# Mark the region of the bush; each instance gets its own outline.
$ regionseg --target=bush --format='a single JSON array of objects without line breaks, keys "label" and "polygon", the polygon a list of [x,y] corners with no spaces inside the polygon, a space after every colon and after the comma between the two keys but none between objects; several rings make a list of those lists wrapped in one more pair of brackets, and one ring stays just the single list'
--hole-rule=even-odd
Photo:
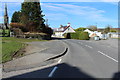
[{"label": "bush", "polygon": [[50,40],[51,38],[51,36],[45,33],[27,33],[25,34],[26,38],[36,38],[42,40]]},{"label": "bush", "polygon": [[49,27],[45,26],[42,32],[48,34],[48,35],[52,35],[53,34],[53,30]]},{"label": "bush", "polygon": [[10,30],[8,29],[0,29],[0,36],[7,37],[11,36],[10,35]]},{"label": "bush", "polygon": [[10,23],[11,29],[16,28],[18,28],[22,30],[22,32],[28,32],[28,29],[25,27],[26,26],[20,23]]},{"label": "bush", "polygon": [[89,34],[86,32],[78,32],[74,33],[65,33],[64,36],[65,38],[70,39],[74,39],[85,40],[89,40]]},{"label": "bush", "polygon": [[87,32],[81,32],[79,35],[79,39],[82,40],[89,40],[89,36]]},{"label": "bush", "polygon": [[73,39],[79,39],[79,33],[75,32],[77,33],[71,33],[70,35],[72,40]]}]

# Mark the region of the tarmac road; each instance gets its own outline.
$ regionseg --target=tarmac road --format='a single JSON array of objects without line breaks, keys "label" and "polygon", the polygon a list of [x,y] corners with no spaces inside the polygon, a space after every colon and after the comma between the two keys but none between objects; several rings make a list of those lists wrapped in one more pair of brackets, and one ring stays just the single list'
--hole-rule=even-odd
[{"label": "tarmac road", "polygon": [[[114,74],[117,73],[118,73],[118,46],[116,40],[109,40],[105,42],[99,41],[94,41],[76,40],[64,39],[60,41],[62,41],[66,43],[68,47],[68,51],[65,56],[61,57],[57,59],[57,63],[56,65],[45,67],[47,68],[40,69],[30,72],[15,76],[13,77],[20,78],[90,78],[94,80],[97,78],[112,78],[117,75]],[[112,43],[108,42],[110,41],[114,41]],[[113,44],[115,45],[112,45]]]},{"label": "tarmac road", "polygon": [[98,43],[94,41],[90,41],[76,40],[65,40],[66,44],[69,46],[69,50],[67,54],[63,59],[61,64],[57,66],[59,67],[58,68],[55,72],[53,76],[53,77],[58,78],[112,78],[114,74],[114,73],[118,72],[118,49],[116,44],[116,46],[112,46],[104,43],[104,44],[98,42]]}]

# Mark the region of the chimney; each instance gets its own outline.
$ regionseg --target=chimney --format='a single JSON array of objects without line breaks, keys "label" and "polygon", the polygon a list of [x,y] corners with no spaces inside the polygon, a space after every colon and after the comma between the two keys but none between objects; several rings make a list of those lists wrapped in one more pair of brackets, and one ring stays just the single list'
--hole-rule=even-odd
[{"label": "chimney", "polygon": [[70,23],[68,23],[67,26],[70,26]]}]

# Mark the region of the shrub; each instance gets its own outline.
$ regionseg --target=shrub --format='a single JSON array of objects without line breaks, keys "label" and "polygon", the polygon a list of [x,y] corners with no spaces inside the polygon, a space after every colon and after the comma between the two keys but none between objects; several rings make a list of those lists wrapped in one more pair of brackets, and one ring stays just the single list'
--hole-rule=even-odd
[{"label": "shrub", "polygon": [[86,32],[78,32],[74,33],[65,33],[64,36],[65,38],[70,39],[76,39],[85,40],[89,40],[89,34]]},{"label": "shrub", "polygon": [[80,33],[70,33],[71,39],[78,39],[79,37],[78,38],[79,34]]},{"label": "shrub", "polygon": [[4,29],[2,30],[1,28],[0,32],[1,36],[5,37],[9,37],[10,35],[10,30],[8,29]]},{"label": "shrub", "polygon": [[51,36],[45,33],[25,33],[26,38],[31,38],[29,37],[34,38],[36,38],[42,40],[50,40],[51,38]]},{"label": "shrub", "polygon": [[79,39],[82,40],[89,40],[89,37],[88,32],[81,32],[79,35]]},{"label": "shrub", "polygon": [[52,35],[53,34],[53,30],[49,27],[45,26],[42,32],[48,34],[48,35]]},{"label": "shrub", "polygon": [[20,23],[10,23],[11,29],[15,28],[19,28],[20,29],[24,32],[28,32],[28,29],[25,27],[26,26]]}]

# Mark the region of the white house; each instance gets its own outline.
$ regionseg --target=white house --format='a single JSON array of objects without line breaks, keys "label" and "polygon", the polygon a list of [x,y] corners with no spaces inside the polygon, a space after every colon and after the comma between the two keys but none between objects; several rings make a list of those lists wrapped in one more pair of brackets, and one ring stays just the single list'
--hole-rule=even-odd
[{"label": "white house", "polygon": [[89,33],[89,37],[93,38],[97,36],[101,39],[107,39],[108,37],[108,35],[106,34],[102,34],[101,32],[95,31],[91,31],[88,29],[84,30],[84,31]]},{"label": "white house", "polygon": [[102,33],[97,31],[90,31],[89,29],[85,29],[87,30],[84,30],[84,32],[88,32],[89,33],[89,37],[93,37],[98,36],[101,38],[102,38]]},{"label": "white house", "polygon": [[76,32],[74,30],[70,25],[70,23],[68,23],[67,26],[65,26],[55,29],[53,29],[54,33],[52,36],[57,37],[64,37],[64,34],[67,33],[71,33]]},{"label": "white house", "polygon": [[109,32],[108,35],[110,38],[119,38],[120,37],[120,33],[118,32]]}]

